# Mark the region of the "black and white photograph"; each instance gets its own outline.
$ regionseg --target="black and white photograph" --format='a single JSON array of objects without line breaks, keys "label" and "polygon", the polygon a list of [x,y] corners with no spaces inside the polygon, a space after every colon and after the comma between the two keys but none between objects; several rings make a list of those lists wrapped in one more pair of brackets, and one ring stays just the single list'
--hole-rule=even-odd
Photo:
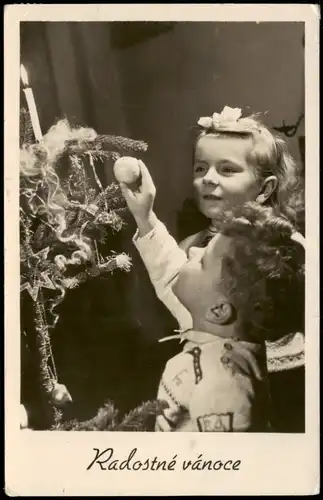
[{"label": "black and white photograph", "polygon": [[[309,254],[315,259],[308,229],[308,203],[316,201],[308,196],[308,169],[316,176],[316,166],[308,163],[308,128],[310,107],[306,98],[306,20],[207,20],[161,20],[86,19],[46,20],[46,7],[44,20],[19,19],[19,50],[14,87],[19,93],[16,154],[19,164],[9,165],[17,174],[18,221],[9,222],[7,210],[5,225],[18,233],[18,245],[13,253],[6,247],[6,264],[19,253],[19,287],[10,299],[16,304],[19,344],[19,400],[14,403],[19,410],[19,435],[28,440],[37,435],[65,441],[100,431],[85,461],[90,469],[117,470],[116,462],[127,459],[137,471],[153,470],[153,454],[140,457],[140,440],[121,458],[115,448],[95,447],[112,432],[126,433],[125,443],[150,433],[148,442],[160,433],[188,433],[195,440],[202,433],[211,433],[213,444],[231,434],[252,434],[255,440],[270,434],[276,441],[296,435],[305,440],[308,427],[307,411],[308,335],[317,343],[315,328],[309,332],[305,316]],[[192,469],[211,476],[217,470],[205,447]],[[155,457],[156,470],[167,470],[161,458]],[[168,458],[176,463],[175,450]]]}]

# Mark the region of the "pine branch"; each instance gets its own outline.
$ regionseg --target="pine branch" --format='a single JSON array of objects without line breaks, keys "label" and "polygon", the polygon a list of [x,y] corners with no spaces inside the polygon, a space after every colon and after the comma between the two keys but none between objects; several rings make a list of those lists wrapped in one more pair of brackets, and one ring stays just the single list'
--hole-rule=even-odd
[{"label": "pine branch", "polygon": [[116,425],[118,414],[118,410],[116,410],[112,402],[107,402],[103,407],[99,409],[97,415],[93,418],[82,422],[75,419],[65,422],[63,422],[56,426],[55,430],[66,431],[105,431],[110,430]]},{"label": "pine branch", "polygon": [[98,231],[98,234],[97,241],[102,244],[105,244],[109,236],[109,232],[105,229],[101,227],[100,227]]},{"label": "pine branch", "polygon": [[81,422],[76,419],[61,423],[57,426],[55,430],[70,431],[133,431],[137,432],[150,430],[152,426],[152,418],[160,414],[165,407],[165,403],[160,401],[147,401],[127,414],[122,420],[118,422],[119,411],[115,409],[113,402],[108,402],[98,410],[97,414],[94,418]]},{"label": "pine branch", "polygon": [[57,237],[53,229],[51,229],[48,225],[43,222],[40,222],[39,225],[35,231],[33,237],[32,243],[35,250],[39,250],[42,248],[46,248],[47,246],[51,246],[57,239]]},{"label": "pine branch", "polygon": [[106,205],[111,209],[120,207],[126,207],[126,203],[124,198],[121,193],[120,186],[116,183],[110,183],[104,190],[104,191],[99,193],[93,202],[96,205],[100,208]]},{"label": "pine branch", "polygon": [[19,138],[20,148],[24,145],[33,144],[34,140],[34,135],[31,121],[29,113],[24,107],[20,111],[20,129]]},{"label": "pine branch", "polygon": [[146,152],[148,147],[145,142],[131,139],[120,136],[106,135],[98,135],[94,141],[101,146],[103,150],[107,148],[110,150],[121,152]]},{"label": "pine branch", "polygon": [[147,151],[148,146],[145,142],[131,139],[122,136],[104,135],[98,135],[92,140],[86,140],[82,141],[74,140],[70,140],[66,142],[65,147],[62,154],[73,155],[71,154],[82,155],[91,152],[92,154],[96,152],[99,154],[99,152],[103,153],[105,152],[113,158],[112,154],[130,152],[136,153]]},{"label": "pine branch", "polygon": [[90,152],[94,161],[100,162],[104,162],[104,160],[111,160],[116,161],[116,159],[120,156],[116,153],[108,151],[101,150],[96,148],[92,149],[90,149],[78,154],[84,155],[88,155],[89,153]]},{"label": "pine branch", "polygon": [[127,414],[123,419],[121,423],[112,430],[119,431],[147,431],[151,422],[151,418],[160,414],[165,407],[165,403],[158,401],[147,401]]}]

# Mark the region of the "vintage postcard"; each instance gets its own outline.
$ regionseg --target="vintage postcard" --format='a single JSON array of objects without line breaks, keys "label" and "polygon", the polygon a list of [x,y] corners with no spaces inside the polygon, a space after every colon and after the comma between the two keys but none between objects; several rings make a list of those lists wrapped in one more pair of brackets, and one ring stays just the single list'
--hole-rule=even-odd
[{"label": "vintage postcard", "polygon": [[174,5],[28,5],[6,5],[4,19],[5,107],[5,490],[8,496],[58,496],[313,495],[319,492],[319,33],[320,12],[317,5],[236,5],[186,4]]}]

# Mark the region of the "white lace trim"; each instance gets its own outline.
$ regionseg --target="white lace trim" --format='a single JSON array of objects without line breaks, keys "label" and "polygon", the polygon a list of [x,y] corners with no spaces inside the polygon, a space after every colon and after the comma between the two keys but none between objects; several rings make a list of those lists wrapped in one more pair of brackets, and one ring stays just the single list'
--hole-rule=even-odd
[{"label": "white lace trim", "polygon": [[275,372],[284,371],[299,367],[304,366],[305,362],[305,355],[304,351],[295,355],[278,357],[277,358],[267,359],[268,372]]},{"label": "white lace trim", "polygon": [[302,366],[305,364],[305,339],[303,333],[298,332],[294,334],[290,334],[273,343],[268,342],[266,343],[267,353],[267,363],[269,372],[273,372],[287,370]]}]

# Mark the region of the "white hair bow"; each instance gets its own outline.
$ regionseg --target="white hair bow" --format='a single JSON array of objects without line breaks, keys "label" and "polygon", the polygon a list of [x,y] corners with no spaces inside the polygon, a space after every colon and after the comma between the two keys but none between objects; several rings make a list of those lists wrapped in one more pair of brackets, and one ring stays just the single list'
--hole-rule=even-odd
[{"label": "white hair bow", "polygon": [[202,127],[207,129],[212,128],[220,128],[224,124],[228,125],[230,123],[236,123],[240,119],[242,112],[240,108],[232,108],[226,105],[220,113],[213,113],[212,117],[202,117],[198,120],[198,124]]}]

